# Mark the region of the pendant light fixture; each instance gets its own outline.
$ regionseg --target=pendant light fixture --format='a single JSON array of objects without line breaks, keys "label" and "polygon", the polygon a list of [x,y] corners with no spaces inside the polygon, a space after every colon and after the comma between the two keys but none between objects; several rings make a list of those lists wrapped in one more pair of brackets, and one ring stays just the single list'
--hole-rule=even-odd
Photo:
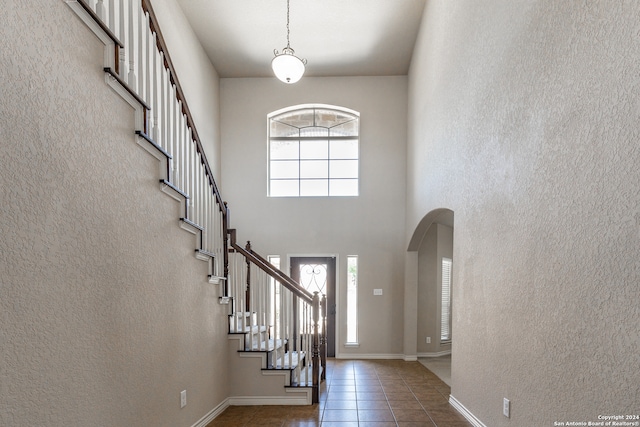
[{"label": "pendant light fixture", "polygon": [[303,75],[305,71],[306,59],[301,59],[295,55],[295,51],[290,47],[289,36],[290,35],[289,24],[290,0],[287,0],[287,44],[280,54],[275,48],[274,51],[275,56],[272,61],[272,68],[277,78],[283,82],[289,84],[297,83]]}]

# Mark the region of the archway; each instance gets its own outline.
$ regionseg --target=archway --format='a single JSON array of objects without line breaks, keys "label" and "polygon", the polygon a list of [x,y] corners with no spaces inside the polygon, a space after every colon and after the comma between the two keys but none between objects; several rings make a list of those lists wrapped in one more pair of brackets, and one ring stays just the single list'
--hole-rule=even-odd
[{"label": "archway", "polygon": [[414,314],[404,317],[409,326],[405,325],[405,333],[409,333],[415,342],[410,348],[415,350],[415,357],[419,360],[446,382],[450,382],[450,361],[453,336],[451,327],[452,295],[451,267],[453,259],[453,243],[454,211],[442,207],[427,213],[416,227],[409,243],[407,256],[409,261],[406,266],[414,271],[408,272],[413,283],[406,282],[405,291],[415,299]]}]

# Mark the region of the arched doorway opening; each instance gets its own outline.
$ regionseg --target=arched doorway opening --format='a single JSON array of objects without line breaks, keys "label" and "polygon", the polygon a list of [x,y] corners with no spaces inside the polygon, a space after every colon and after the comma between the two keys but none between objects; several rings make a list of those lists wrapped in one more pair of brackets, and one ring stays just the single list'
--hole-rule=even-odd
[{"label": "arched doorway opening", "polygon": [[416,355],[419,361],[429,368],[444,381],[450,384],[452,343],[454,339],[452,324],[452,300],[453,290],[452,267],[453,261],[454,211],[443,208],[431,211],[420,221],[411,239],[408,250],[416,260],[414,265],[416,282],[415,296],[417,301],[415,319]]}]

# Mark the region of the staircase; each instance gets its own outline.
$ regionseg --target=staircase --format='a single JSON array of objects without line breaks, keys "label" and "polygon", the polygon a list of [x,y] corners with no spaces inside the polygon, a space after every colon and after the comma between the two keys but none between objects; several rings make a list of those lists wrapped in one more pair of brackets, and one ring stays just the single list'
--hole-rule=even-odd
[{"label": "staircase", "polygon": [[236,229],[229,229],[229,210],[219,191],[149,0],[64,0],[105,45],[104,60],[105,81],[134,108],[137,143],[159,161],[159,185],[161,190],[180,203],[179,226],[196,236],[194,256],[209,264],[209,282],[220,287],[219,303],[229,305],[229,355],[231,378],[230,405],[311,404],[319,401],[319,386],[324,377],[326,362],[326,347],[323,332],[326,328],[325,296],[310,293],[255,252],[249,242],[244,248],[236,243]]},{"label": "staircase", "polygon": [[[237,398],[234,404],[284,404],[315,403],[319,401],[319,384],[323,378],[326,364],[324,337],[318,332],[321,328],[320,315],[324,299],[317,294],[311,294],[252,250],[250,242],[243,248],[236,243],[236,230],[230,229],[229,233],[230,239],[229,268],[231,314],[229,318],[229,339],[237,342],[231,346],[238,354],[239,358],[230,357],[237,366],[232,371],[234,375],[251,370],[258,364],[263,377],[259,380],[254,378],[248,383],[241,378],[235,378],[232,385],[234,396],[250,396],[247,400]],[[258,381],[265,383],[264,388],[275,381],[279,383],[279,391],[272,389],[257,402],[254,396]]]}]

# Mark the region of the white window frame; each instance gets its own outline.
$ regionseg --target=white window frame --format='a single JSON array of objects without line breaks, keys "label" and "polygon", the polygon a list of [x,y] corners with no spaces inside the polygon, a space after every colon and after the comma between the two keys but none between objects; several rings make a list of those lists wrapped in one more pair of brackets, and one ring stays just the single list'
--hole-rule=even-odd
[{"label": "white window frame", "polygon": [[[275,111],[267,116],[268,141],[267,152],[267,196],[272,197],[359,197],[360,171],[360,131],[359,126],[360,116],[359,112],[344,107],[322,104],[302,104]],[[295,170],[294,164],[297,164],[298,173],[297,177],[285,178],[279,178],[273,177],[272,162],[284,164],[285,160],[272,159],[271,141],[282,140],[298,141],[299,148],[301,142],[306,140],[310,141],[327,138],[329,149],[326,156],[315,159],[306,159],[302,157],[299,149],[297,158],[286,159],[291,163],[291,167]],[[294,136],[271,136],[271,122],[281,116],[310,109],[314,110],[314,121],[313,126],[306,126],[302,125],[297,129],[300,131],[306,128],[327,128],[327,135],[319,137],[315,136],[309,137],[300,135]],[[323,126],[316,122],[316,115],[315,110],[328,110],[352,117],[351,121],[356,121],[356,128],[355,135],[344,136],[332,135],[329,130],[337,126],[329,127]],[[337,141],[342,139],[347,140],[355,140],[357,144],[357,157],[341,158],[332,158],[330,151],[331,141]],[[315,160],[327,163],[326,177],[303,177],[302,163]],[[356,177],[348,177],[332,176],[333,167],[337,167],[342,162],[357,161]],[[279,182],[297,182],[297,195],[294,190],[289,194],[277,194],[272,191],[272,184]],[[334,191],[332,185],[340,182],[355,181],[355,191],[347,194],[339,194],[339,190]],[[326,183],[326,194],[313,194],[303,189],[304,184],[312,185]],[[291,124],[286,124],[293,129],[297,127]],[[342,122],[338,126],[345,124],[347,122]]]}]

